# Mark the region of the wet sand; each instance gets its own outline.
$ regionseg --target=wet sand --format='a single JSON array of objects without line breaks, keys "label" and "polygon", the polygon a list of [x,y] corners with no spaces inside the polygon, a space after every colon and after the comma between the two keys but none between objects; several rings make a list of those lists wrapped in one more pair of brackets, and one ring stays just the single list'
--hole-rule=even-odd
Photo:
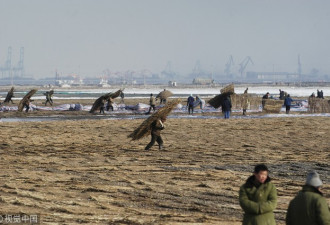
[{"label": "wet sand", "polygon": [[129,141],[126,137],[144,120],[74,120],[43,122],[24,122],[2,123],[0,150],[1,157],[0,188],[0,206],[3,212],[14,213],[41,214],[42,224],[221,224],[241,224],[242,211],[238,203],[238,189],[251,174],[255,163],[265,163],[270,167],[272,177],[278,191],[278,205],[275,211],[277,224],[284,224],[285,213],[289,202],[304,183],[306,172],[311,169],[316,169],[325,183],[324,188],[325,196],[330,204],[330,148],[329,132],[330,122],[328,117],[300,118],[228,119],[168,119],[162,135],[165,143],[165,150],[161,151],[155,145],[149,152],[143,149],[149,141],[149,137],[135,142]]}]

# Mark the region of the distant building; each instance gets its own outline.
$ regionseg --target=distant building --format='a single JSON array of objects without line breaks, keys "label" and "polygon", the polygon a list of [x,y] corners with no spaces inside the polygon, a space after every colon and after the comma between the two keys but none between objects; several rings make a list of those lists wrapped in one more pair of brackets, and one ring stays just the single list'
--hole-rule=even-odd
[{"label": "distant building", "polygon": [[177,82],[175,81],[169,81],[168,84],[168,86],[173,87],[177,86]]},{"label": "distant building", "polygon": [[248,80],[263,81],[288,81],[299,80],[300,77],[299,74],[295,73],[281,72],[247,72],[247,78]]},{"label": "distant building", "polygon": [[214,83],[214,80],[209,78],[195,78],[192,83],[194,84],[201,85],[209,85]]}]

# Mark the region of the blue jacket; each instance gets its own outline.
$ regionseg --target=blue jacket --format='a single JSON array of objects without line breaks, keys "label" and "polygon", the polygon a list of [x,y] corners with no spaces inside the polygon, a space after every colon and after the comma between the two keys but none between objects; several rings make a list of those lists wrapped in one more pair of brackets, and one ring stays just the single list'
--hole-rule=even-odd
[{"label": "blue jacket", "polygon": [[291,106],[292,101],[293,101],[290,97],[286,97],[284,103],[285,106]]},{"label": "blue jacket", "polygon": [[187,101],[187,105],[193,106],[194,102],[194,98],[191,96],[189,96]]}]

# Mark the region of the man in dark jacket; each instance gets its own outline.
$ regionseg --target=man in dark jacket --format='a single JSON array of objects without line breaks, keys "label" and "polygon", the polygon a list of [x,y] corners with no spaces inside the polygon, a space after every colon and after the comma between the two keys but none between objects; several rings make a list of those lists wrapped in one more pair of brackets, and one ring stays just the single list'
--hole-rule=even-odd
[{"label": "man in dark jacket", "polygon": [[283,92],[280,88],[279,90],[280,94],[279,98],[280,100],[284,100],[285,99],[285,95],[284,90]]},{"label": "man in dark jacket", "polygon": [[192,95],[190,95],[187,100],[188,113],[190,114],[190,111],[192,115],[193,114],[194,106],[194,99]]},{"label": "man in dark jacket", "polygon": [[260,164],[254,167],[254,174],[248,178],[245,184],[240,187],[239,196],[239,201],[240,205],[244,211],[243,225],[275,225],[275,218],[273,212],[276,207],[277,203],[277,192],[274,184],[270,183],[271,179],[268,175],[268,168],[264,164]]},{"label": "man in dark jacket", "polygon": [[301,190],[294,199],[290,202],[286,217],[286,225],[330,225],[330,215],[329,208],[325,199],[320,189],[323,184],[317,172],[313,171],[307,175],[306,183]]},{"label": "man in dark jacket", "polygon": [[229,96],[225,97],[225,98],[222,103],[222,110],[224,113],[224,117],[225,119],[229,119],[230,115],[230,113],[232,106],[230,99],[230,96]]},{"label": "man in dark jacket", "polygon": [[284,104],[286,108],[286,114],[289,114],[292,101],[293,101],[289,94],[288,94],[284,101]]},{"label": "man in dark jacket", "polygon": [[111,109],[112,112],[114,110],[113,105],[114,101],[113,103],[113,97],[112,99],[111,97],[107,99],[107,105],[106,110],[109,111]]},{"label": "man in dark jacket", "polygon": [[265,105],[266,99],[269,99],[269,92],[267,92],[262,98],[262,108],[263,110]]},{"label": "man in dark jacket", "polygon": [[161,118],[156,120],[151,124],[151,140],[149,144],[145,147],[145,150],[149,150],[155,143],[156,141],[159,145],[159,150],[162,150],[163,148],[163,141],[160,135],[161,129],[162,131],[165,127],[163,123],[166,122],[166,118],[164,117]]},{"label": "man in dark jacket", "polygon": [[34,101],[29,98],[27,100],[23,102],[23,109],[25,107],[26,108],[25,112],[27,113],[29,111],[30,107],[30,106],[31,101]]}]

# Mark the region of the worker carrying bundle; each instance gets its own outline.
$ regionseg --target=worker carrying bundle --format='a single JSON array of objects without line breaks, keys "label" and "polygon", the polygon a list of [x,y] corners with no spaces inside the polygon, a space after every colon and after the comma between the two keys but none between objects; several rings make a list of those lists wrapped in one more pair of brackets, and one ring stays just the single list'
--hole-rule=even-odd
[{"label": "worker carrying bundle", "polygon": [[[109,112],[109,110],[111,107],[113,103],[113,99],[114,99],[120,96],[123,96],[123,91],[124,90],[120,89],[119,90],[113,93],[111,92],[103,95],[98,98],[94,103],[90,111],[90,113],[93,113],[101,109],[102,105],[104,106],[104,102],[108,102],[108,107],[110,108],[107,108]],[[112,106],[112,110],[113,112],[113,108]],[[112,104],[109,104],[110,103]]]},{"label": "worker carrying bundle", "polygon": [[220,92],[221,94],[216,96],[208,101],[209,104],[215,108],[218,108],[223,105],[223,103],[230,95],[234,94],[234,86],[235,85],[231,84],[220,90]]},{"label": "worker carrying bundle", "polygon": [[33,89],[28,93],[26,94],[20,102],[18,106],[18,111],[21,112],[22,112],[24,108],[26,108],[26,112],[28,112],[30,108],[30,102],[34,100],[31,100],[31,98],[37,91],[37,89]]},{"label": "worker carrying bundle", "polygon": [[51,90],[44,93],[45,97],[46,95],[46,99],[45,106],[46,106],[48,102],[51,106],[53,103],[52,97],[54,93],[54,90]]},{"label": "worker carrying bundle", "polygon": [[163,141],[160,135],[161,129],[162,131],[165,127],[164,123],[166,122],[166,118],[170,113],[180,102],[180,100],[178,99],[167,103],[166,105],[154,113],[144,121],[143,121],[141,125],[132,132],[128,137],[133,139],[131,140],[138,140],[151,134],[151,140],[149,144],[145,147],[145,150],[149,150],[155,143],[156,141],[159,145],[159,150],[163,149]]},{"label": "worker carrying bundle", "polygon": [[165,89],[163,91],[159,93],[156,97],[156,100],[160,99],[160,104],[166,104],[167,98],[168,98],[174,94],[170,91]]},{"label": "worker carrying bundle", "polygon": [[6,97],[4,101],[4,103],[9,103],[10,101],[13,105],[14,103],[12,100],[12,99],[14,96],[14,87],[12,87],[8,92]]}]

